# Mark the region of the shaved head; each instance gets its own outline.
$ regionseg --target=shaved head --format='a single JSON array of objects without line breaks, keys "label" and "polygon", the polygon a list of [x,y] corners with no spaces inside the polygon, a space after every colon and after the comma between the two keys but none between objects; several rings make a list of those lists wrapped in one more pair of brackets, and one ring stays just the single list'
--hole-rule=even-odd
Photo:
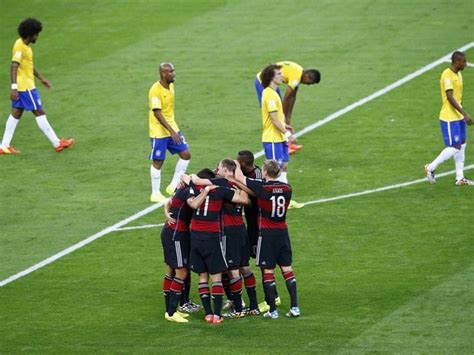
[{"label": "shaved head", "polygon": [[175,69],[173,64],[168,62],[165,62],[160,64],[159,69],[160,77],[160,81],[161,81],[167,84],[173,83],[175,78]]},{"label": "shaved head", "polygon": [[168,62],[163,62],[165,63],[161,63],[159,67],[160,73],[161,73],[166,70],[174,70],[174,68],[173,64]]}]

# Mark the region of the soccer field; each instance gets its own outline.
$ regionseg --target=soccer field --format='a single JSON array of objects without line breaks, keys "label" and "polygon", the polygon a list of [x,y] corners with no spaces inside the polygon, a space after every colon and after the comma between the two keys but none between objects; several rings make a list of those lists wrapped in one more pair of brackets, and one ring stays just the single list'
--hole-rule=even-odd
[{"label": "soccer field", "polygon": [[[474,352],[474,252],[473,233],[474,188],[454,186],[453,162],[447,162],[437,170],[443,175],[434,186],[424,181],[423,165],[433,159],[443,147],[438,123],[440,74],[449,64],[442,58],[465,45],[468,62],[474,63],[473,4],[463,1],[310,1],[199,1],[185,0],[163,1],[19,1],[2,0],[0,16],[0,132],[9,113],[11,47],[17,36],[16,27],[23,18],[35,15],[45,27],[33,49],[36,67],[54,84],[50,91],[38,86],[47,116],[59,137],[75,137],[75,148],[56,154],[30,115],[23,115],[12,144],[23,152],[18,156],[0,156],[0,353],[36,352],[225,353],[468,353]],[[158,226],[164,220],[162,208],[149,204],[148,88],[158,79],[158,64],[170,60],[176,67],[176,118],[190,145],[193,156],[188,172],[214,166],[223,157],[234,157],[240,149],[260,152],[261,121],[253,83],[256,74],[267,63],[288,59],[322,71],[321,84],[300,88],[292,122],[298,132],[328,117],[328,121],[298,138],[304,149],[291,158],[288,176],[298,202],[309,202],[304,208],[288,211],[301,318],[269,320],[259,317],[225,321],[221,326],[211,326],[202,321],[202,314],[191,315],[189,325],[166,322],[161,287],[164,265]],[[464,108],[474,114],[474,67],[464,69]],[[474,128],[469,127],[465,175],[474,177],[474,150],[471,145]],[[163,187],[171,178],[177,157],[168,157],[163,168]],[[276,275],[284,312],[290,305],[281,275]],[[75,245],[77,249],[41,268],[39,263]],[[198,302],[196,276],[193,281],[192,298]],[[77,244],[89,237],[95,241],[83,246]],[[260,300],[264,295],[259,281],[257,288]],[[35,265],[26,276],[17,274]],[[378,97],[360,102],[375,93]]]}]

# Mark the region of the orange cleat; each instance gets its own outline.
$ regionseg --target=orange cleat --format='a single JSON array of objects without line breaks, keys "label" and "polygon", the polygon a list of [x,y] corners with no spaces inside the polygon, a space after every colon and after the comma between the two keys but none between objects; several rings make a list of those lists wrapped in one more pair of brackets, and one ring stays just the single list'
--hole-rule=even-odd
[{"label": "orange cleat", "polygon": [[214,316],[213,314],[209,314],[205,316],[204,319],[206,322],[212,324],[213,322]]},{"label": "orange cleat", "polygon": [[213,320],[213,322],[211,323],[215,324],[219,324],[223,323],[224,319],[224,317],[216,315],[214,315]]},{"label": "orange cleat", "polygon": [[75,142],[75,140],[73,139],[60,139],[59,144],[59,146],[55,148],[56,153],[57,152],[60,152],[67,148],[69,148],[73,146]]},{"label": "orange cleat", "polygon": [[294,143],[290,143],[289,146],[289,154],[293,154],[297,152],[302,149],[303,149],[303,145],[299,145]]},{"label": "orange cleat", "polygon": [[10,147],[4,148],[0,148],[0,155],[20,154],[21,153],[20,151],[15,149],[11,146]]}]

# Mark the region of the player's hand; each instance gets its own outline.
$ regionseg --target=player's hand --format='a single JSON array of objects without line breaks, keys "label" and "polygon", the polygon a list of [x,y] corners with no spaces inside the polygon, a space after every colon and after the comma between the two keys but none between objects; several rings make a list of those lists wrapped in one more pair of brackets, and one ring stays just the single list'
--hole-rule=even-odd
[{"label": "player's hand", "polygon": [[166,217],[166,223],[168,223],[170,225],[176,224],[177,220],[172,217],[170,216],[172,215],[167,214]]},{"label": "player's hand", "polygon": [[217,186],[215,185],[209,185],[205,187],[205,189],[208,193],[209,192],[217,188]]},{"label": "player's hand", "polygon": [[45,78],[43,78],[42,77],[41,82],[46,88],[51,89],[52,87],[52,85],[50,81]]},{"label": "player's hand", "polygon": [[176,144],[181,144],[182,142],[181,138],[176,132],[172,132],[174,133],[171,133],[171,137]]},{"label": "player's hand", "polygon": [[466,113],[464,117],[465,122],[469,125],[472,125],[473,123],[471,116],[467,113]]},{"label": "player's hand", "polygon": [[294,131],[294,128],[288,124],[285,124],[285,128],[286,130],[291,132],[293,135]]},{"label": "player's hand", "polygon": [[18,100],[18,90],[16,89],[12,89],[11,92],[10,98],[15,101]]},{"label": "player's hand", "polygon": [[180,178],[180,179],[184,184],[189,185],[190,181],[191,181],[191,177],[189,175],[183,174],[182,174]]}]

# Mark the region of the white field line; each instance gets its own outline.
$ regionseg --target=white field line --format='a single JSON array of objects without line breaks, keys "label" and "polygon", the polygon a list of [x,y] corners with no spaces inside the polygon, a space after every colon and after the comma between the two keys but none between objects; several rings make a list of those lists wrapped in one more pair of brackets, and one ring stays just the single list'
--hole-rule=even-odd
[{"label": "white field line", "polygon": [[[111,226],[106,228],[99,232],[36,264],[16,274],[11,276],[4,280],[0,281],[0,287],[4,286],[43,267],[76,250],[111,232],[115,231],[119,228],[147,214],[160,207],[163,204],[155,204]],[[437,66],[445,61],[452,54],[450,53],[395,82],[352,104],[336,112],[296,133],[297,137],[309,132],[329,122],[358,107],[379,97]],[[464,51],[474,47],[474,41],[458,49],[460,51]],[[264,155],[263,149],[254,155],[258,158]]]},{"label": "white field line", "polygon": [[[467,62],[466,65],[469,67],[474,67],[474,63]],[[444,61],[447,63],[451,63],[451,60],[448,58],[448,59]]]},{"label": "white field line", "polygon": [[[370,95],[351,104],[312,124],[303,129],[295,134],[297,138],[325,124],[330,122],[339,117],[383,95],[430,70],[446,61],[452,55],[450,53],[429,64],[393,83],[377,91]],[[461,51],[465,51],[473,47],[474,47],[474,42],[470,42],[457,50]],[[255,159],[264,155],[264,151],[262,150],[255,154]]]},{"label": "white field line", "polygon": [[0,287],[4,286],[45,266],[52,263],[57,260],[90,243],[110,233],[115,231],[119,228],[137,219],[138,219],[159,208],[163,205],[163,203],[159,203],[151,206],[113,225],[108,227],[93,235],[79,242],[44,260],[16,274],[11,276],[4,280],[0,281]]},{"label": "white field line", "polygon": [[120,228],[118,228],[114,231],[125,231],[141,229],[145,229],[159,227],[161,227],[165,224],[163,223],[159,224],[153,224],[137,226],[126,227]]},{"label": "white field line", "polygon": [[[327,198],[321,198],[313,201],[303,202],[304,206],[315,204],[330,202],[338,200],[361,196],[376,193],[408,186],[413,185],[420,183],[428,183],[427,177],[415,180],[406,182],[369,190],[353,193]],[[151,228],[160,227],[164,225],[163,223],[161,224],[153,224],[138,226],[119,228],[115,231],[126,231],[131,230]],[[451,170],[440,174],[436,174],[436,178],[440,178],[446,176],[454,174],[456,170]],[[474,168],[474,164],[470,164],[472,165],[465,166],[464,171],[470,170]]]},{"label": "white field line", "polygon": [[[316,200],[305,202],[304,206],[321,203],[330,202],[342,199],[350,198],[369,194],[376,193],[408,186],[428,181],[426,177],[421,179],[419,179],[407,182],[396,184],[374,189],[362,191],[360,192],[347,194],[328,198],[323,198]],[[436,178],[442,177],[454,174],[456,170],[452,170],[447,172],[436,174]],[[470,164],[472,165],[465,166],[464,171],[466,171],[474,168],[474,164]]]}]

